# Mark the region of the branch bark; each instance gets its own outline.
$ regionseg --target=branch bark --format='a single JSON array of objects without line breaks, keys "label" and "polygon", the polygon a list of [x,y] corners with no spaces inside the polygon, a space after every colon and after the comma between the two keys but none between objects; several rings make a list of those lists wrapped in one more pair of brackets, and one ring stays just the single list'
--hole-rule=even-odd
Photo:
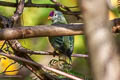
[{"label": "branch bark", "polygon": [[[56,25],[58,26],[52,25],[53,26],[47,25],[46,26],[44,25],[33,27],[26,27],[12,28],[8,28],[0,30],[0,35],[1,33],[0,38],[0,40],[4,40],[17,39],[27,38],[34,37],[39,37],[54,36],[68,35],[72,35],[83,34],[83,32],[82,28],[83,24],[78,25],[76,24],[73,28],[73,24],[69,25],[71,24],[62,25],[63,24],[59,25]],[[59,26],[61,27],[58,27]]]},{"label": "branch bark", "polygon": [[25,0],[20,0],[20,1],[17,6],[16,9],[16,10],[13,16],[11,18],[15,21],[13,22],[17,21],[20,16],[23,12],[24,8]]},{"label": "branch bark", "polygon": [[[79,23],[77,24],[67,24],[51,25],[42,25],[31,27],[33,26],[24,26],[23,28],[23,26],[15,28],[9,28],[1,29],[0,32],[0,40],[6,40],[17,39],[30,38],[35,37],[39,37],[54,36],[61,36],[65,35],[63,36],[72,35],[79,35],[84,34],[84,30],[83,27],[84,29],[84,24],[80,23],[82,24]],[[120,19],[114,19],[113,21],[112,19],[113,27],[112,29],[111,27],[111,31],[114,33],[119,33],[120,31]]]},{"label": "branch bark", "polygon": [[92,71],[94,80],[119,80],[120,78],[120,57],[119,53],[118,48],[112,35],[112,32],[110,28],[108,22],[109,24],[108,17],[108,9],[107,5],[106,0],[81,0],[81,4],[78,4],[82,6],[83,15],[85,23],[85,34],[87,38],[88,48],[90,55],[89,53],[90,58],[91,66]]}]

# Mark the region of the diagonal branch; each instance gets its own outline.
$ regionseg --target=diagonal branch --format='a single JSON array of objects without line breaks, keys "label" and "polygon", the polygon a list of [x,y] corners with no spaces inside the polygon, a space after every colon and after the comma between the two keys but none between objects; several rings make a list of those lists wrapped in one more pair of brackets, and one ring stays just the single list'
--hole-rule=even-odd
[{"label": "diagonal branch", "polygon": [[72,75],[69,74],[55,69],[45,66],[42,65],[32,61],[30,61],[26,59],[20,57],[7,54],[6,54],[2,52],[0,52],[0,55],[2,55],[14,60],[18,62],[21,61],[25,63],[37,66],[48,70],[56,73],[61,75],[65,76],[74,80],[84,80],[82,79],[81,79]]},{"label": "diagonal branch", "polygon": [[11,18],[15,21],[17,21],[21,14],[23,13],[25,0],[20,0],[20,1],[17,6],[16,9],[16,10],[14,14]]},{"label": "diagonal branch", "polygon": [[[50,75],[51,74],[48,74],[42,70],[42,68],[35,65],[27,64],[29,63],[24,63],[24,62],[23,60],[23,65],[36,75],[39,79],[44,80],[48,79],[52,80],[55,79],[55,77]],[[10,40],[8,41],[10,45],[13,50],[15,55],[17,56],[15,57],[20,57],[28,60],[29,61],[33,61],[30,56],[22,52],[19,52],[19,48],[18,50],[19,46],[21,46],[21,44],[16,40]],[[58,79],[56,79],[56,80],[57,80]]]}]

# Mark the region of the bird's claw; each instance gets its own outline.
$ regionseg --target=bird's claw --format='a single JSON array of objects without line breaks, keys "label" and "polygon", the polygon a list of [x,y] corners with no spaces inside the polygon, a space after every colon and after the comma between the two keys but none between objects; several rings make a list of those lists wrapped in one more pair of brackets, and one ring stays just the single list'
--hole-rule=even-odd
[{"label": "bird's claw", "polygon": [[57,65],[59,69],[64,70],[66,70],[67,71],[72,69],[72,65],[65,60],[61,59],[57,60],[56,59],[52,59],[52,61],[51,59],[48,65],[51,67],[55,66],[56,65]]},{"label": "bird's claw", "polygon": [[50,66],[54,66],[54,64],[55,64],[59,61],[55,59],[53,59],[51,60],[50,61],[48,65]]},{"label": "bird's claw", "polygon": [[72,65],[70,64],[65,60],[59,59],[59,66],[63,68],[61,69],[68,70],[72,69]]},{"label": "bird's claw", "polygon": [[64,67],[64,70],[71,70],[72,69],[72,65],[68,63],[63,63]]},{"label": "bird's claw", "polygon": [[57,54],[57,52],[56,51],[52,52],[54,53],[53,56],[54,58]]}]

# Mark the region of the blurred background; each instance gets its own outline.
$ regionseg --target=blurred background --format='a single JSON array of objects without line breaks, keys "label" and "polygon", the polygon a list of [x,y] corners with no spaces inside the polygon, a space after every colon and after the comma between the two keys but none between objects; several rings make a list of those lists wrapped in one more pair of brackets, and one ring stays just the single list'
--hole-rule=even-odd
[{"label": "blurred background", "polygon": [[[50,25],[51,23],[51,21],[47,19],[49,14],[51,10],[55,10],[51,8],[36,8],[30,7],[32,8],[25,8],[23,13],[21,17],[21,24],[24,26],[28,26],[45,25]],[[35,37],[37,38],[22,39],[18,41],[24,46],[24,47],[32,50],[43,51],[53,51],[53,49],[50,44],[47,37]],[[83,75],[85,77],[90,77],[90,74],[89,67],[87,59],[83,58],[72,58],[73,62],[72,66],[73,66],[72,70],[75,71],[72,73]],[[83,35],[76,35],[75,38],[74,48],[74,52],[72,53],[82,54],[86,54],[87,52],[87,48],[85,42],[85,36]],[[39,63],[44,65],[48,65],[49,61],[53,58],[53,56],[41,55],[31,55],[32,59]],[[31,75],[29,71],[27,69],[23,68],[19,73],[18,71],[12,72],[8,72],[4,74],[9,75],[18,75],[18,74],[23,76],[22,79],[25,80],[31,80],[32,78],[25,75]],[[0,13],[1,15],[9,17],[13,15],[15,10],[15,8],[0,6]],[[64,5],[69,7],[78,6],[77,4],[77,0],[56,0],[59,2]],[[13,62],[13,61],[7,58],[6,59],[2,59],[0,62],[0,74],[8,65],[9,64]],[[109,12],[109,17],[111,21],[113,19],[120,16],[118,11],[116,8],[110,11]],[[77,23],[82,21],[80,20],[76,20],[78,19],[74,16],[69,15],[65,15],[66,19],[67,19],[68,23]],[[33,3],[40,4],[54,4],[49,0],[32,0]],[[13,70],[18,68],[18,64],[15,64],[8,68],[9,70]],[[7,77],[9,78],[1,78],[0,80],[19,80],[19,79],[14,77],[15,78],[11,78]],[[0,0],[1,1],[14,2],[15,4],[15,0]],[[79,11],[79,9],[77,8],[71,8],[72,11]],[[2,45],[3,41],[0,41],[0,45]],[[23,71],[25,71],[24,73],[23,75]],[[2,57],[1,55],[0,57]],[[21,80],[21,77],[20,79]]]}]

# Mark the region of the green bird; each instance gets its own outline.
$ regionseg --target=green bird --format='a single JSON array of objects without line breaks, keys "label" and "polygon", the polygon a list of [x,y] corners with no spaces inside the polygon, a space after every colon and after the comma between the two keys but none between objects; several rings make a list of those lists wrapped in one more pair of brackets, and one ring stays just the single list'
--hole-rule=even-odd
[{"label": "green bird", "polygon": [[[70,61],[72,61],[71,56],[73,51],[74,45],[74,36],[59,36],[57,37],[49,37],[49,41],[53,47],[55,51],[54,52],[56,53],[63,54],[63,57],[64,55],[66,59],[66,55],[68,57]],[[59,11],[51,11],[49,15],[48,19],[51,19],[53,24],[67,24],[67,22],[63,14]]]}]

